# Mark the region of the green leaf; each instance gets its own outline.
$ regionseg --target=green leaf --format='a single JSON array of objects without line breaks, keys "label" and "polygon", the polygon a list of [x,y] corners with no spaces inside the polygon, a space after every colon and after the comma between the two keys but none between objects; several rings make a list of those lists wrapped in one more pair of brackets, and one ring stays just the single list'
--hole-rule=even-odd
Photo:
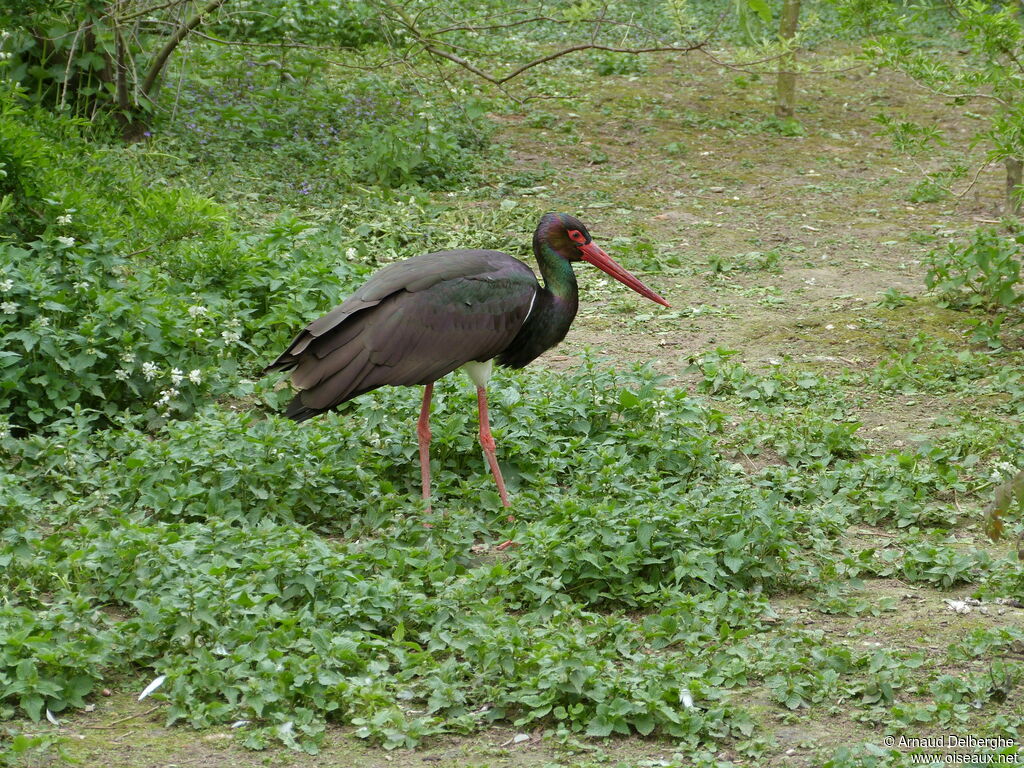
[{"label": "green leaf", "polygon": [[649,714],[642,714],[634,717],[632,722],[634,727],[639,734],[646,736],[653,732],[656,724],[654,717]]},{"label": "green leaf", "polygon": [[652,537],[657,527],[651,523],[642,523],[637,530],[637,542],[640,547],[645,548],[649,546]]},{"label": "green leaf", "polygon": [[641,404],[641,399],[633,392],[627,389],[624,389],[619,392],[619,404],[625,408],[633,408]]},{"label": "green leaf", "polygon": [[586,731],[586,735],[593,737],[605,737],[611,734],[615,724],[601,716],[595,716],[588,724]]},{"label": "green leaf", "polygon": [[42,712],[44,704],[43,697],[35,693],[29,693],[21,696],[19,702],[21,707],[33,722],[38,722],[42,717]]},{"label": "green leaf", "polygon": [[770,23],[772,19],[772,12],[768,0],[743,0],[751,10],[755,12],[761,19],[766,24]]},{"label": "green leaf", "polygon": [[742,557],[728,555],[724,557],[724,564],[734,573],[738,573],[743,566],[745,561]]}]

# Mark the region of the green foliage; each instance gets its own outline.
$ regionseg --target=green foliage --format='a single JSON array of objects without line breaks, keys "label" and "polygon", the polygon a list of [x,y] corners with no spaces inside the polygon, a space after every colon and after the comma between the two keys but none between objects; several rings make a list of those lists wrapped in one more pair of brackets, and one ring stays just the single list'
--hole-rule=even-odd
[{"label": "green foliage", "polygon": [[437,119],[430,115],[426,104],[415,100],[408,105],[414,116],[386,125],[366,125],[357,131],[353,144],[356,154],[353,171],[358,179],[388,187],[398,187],[418,183],[436,187],[462,180],[474,164],[474,153],[483,148],[486,134],[479,121],[482,111],[478,105],[471,104],[462,123],[453,120],[443,112]]},{"label": "green foliage", "polygon": [[[0,40],[0,73],[7,80],[20,84],[37,104],[92,120],[99,114],[116,114],[123,128],[150,113],[153,107],[151,97],[155,93],[168,56],[176,45],[167,33],[168,27],[183,38],[203,19],[201,13],[190,26],[198,9],[194,3],[177,0],[148,8],[141,12],[136,8],[85,1],[64,0],[56,3],[34,4],[38,7],[10,7],[7,3],[0,11],[5,22],[5,34]],[[163,52],[169,44],[171,51]]]},{"label": "green foliage", "polygon": [[927,583],[945,589],[976,580],[981,570],[987,568],[992,561],[982,549],[962,552],[928,542],[910,544],[903,552],[891,549],[878,550],[865,550],[860,555],[861,559],[872,554],[873,559],[870,563],[864,562],[864,570],[882,577],[897,577],[912,583]]},{"label": "green foliage", "polygon": [[754,373],[731,359],[739,353],[734,350],[720,348],[691,360],[687,372],[699,372],[702,377],[698,385],[700,391],[712,394],[733,395],[745,400],[768,405],[788,402],[805,404],[828,388],[823,378],[812,372],[795,371],[790,368],[776,367],[765,375]]},{"label": "green foliage", "polygon": [[[51,497],[66,500],[62,519],[72,526],[58,535],[24,539],[7,572],[21,600],[67,588],[133,614],[116,626],[121,658],[167,675],[168,718],[199,726],[248,718],[258,724],[245,738],[254,747],[272,738],[314,749],[324,717],[341,719],[388,746],[410,745],[429,734],[507,718],[523,724],[552,720],[569,730],[597,734],[659,731],[689,740],[751,731],[747,715],[727,703],[686,659],[649,657],[642,651],[650,636],[627,617],[600,618],[587,603],[634,605],[673,593],[676,585],[715,586],[790,581],[809,566],[797,553],[791,525],[803,526],[764,497],[744,516],[730,495],[718,507],[682,506],[671,517],[690,527],[675,540],[652,513],[672,490],[657,478],[672,476],[679,496],[687,484],[720,471],[700,427],[707,415],[681,392],[666,399],[646,372],[620,376],[594,366],[577,377],[547,376],[539,397],[526,398],[516,377],[504,392],[510,420],[495,419],[495,431],[522,450],[509,452],[509,477],[536,487],[519,489],[523,498],[540,493],[553,514],[526,524],[519,556],[508,565],[473,563],[468,548],[485,522],[474,509],[435,518],[433,530],[399,514],[412,490],[404,459],[414,452],[401,423],[385,425],[371,402],[344,420],[361,431],[348,437],[327,419],[303,429],[223,411],[164,428],[155,439],[123,430],[98,443],[90,429],[67,423],[53,443],[35,438],[20,443],[22,474]],[[446,467],[435,504],[447,504],[463,474],[475,496],[488,468],[476,457],[462,467],[451,449],[472,438],[457,406],[441,399],[434,442]],[[287,523],[296,517],[347,531],[337,545]],[[585,510],[602,521],[592,538],[574,540],[567,526]],[[692,445],[684,452],[665,452],[666,435],[690,433]],[[683,686],[691,679],[690,693],[709,702],[698,711],[680,707]],[[562,495],[557,485],[571,477],[588,505]],[[396,706],[396,697],[427,711],[416,718]],[[541,413],[547,422],[545,434],[526,441]],[[55,461],[58,444],[69,448],[76,464]],[[634,463],[628,484],[620,475],[625,460]],[[537,617],[526,621],[508,614],[511,607]],[[609,501],[604,509],[593,507],[598,495]],[[583,557],[615,557],[607,565]],[[750,532],[749,516],[765,520]],[[653,621],[660,638],[669,625]],[[715,575],[722,563],[732,578]],[[686,553],[700,540],[703,552]],[[575,574],[563,566],[578,559]]]},{"label": "green foliage", "polygon": [[592,66],[600,76],[643,74],[646,70],[646,62],[640,56],[633,54],[626,54],[607,51],[596,51],[591,56]]},{"label": "green foliage", "polygon": [[[946,653],[902,652],[865,620],[908,605],[896,590],[879,597],[875,577],[942,589],[974,584],[980,594],[1020,597],[1024,564],[977,549],[970,527],[976,501],[990,492],[995,461],[1021,463],[1024,373],[1012,344],[994,354],[926,335],[888,340],[893,350],[872,370],[839,374],[813,360],[740,364],[738,353],[722,348],[695,357],[677,388],[644,367],[617,372],[586,357],[575,371],[502,371],[491,384],[492,421],[517,520],[509,522],[477,444],[472,389],[455,376],[437,386],[433,421],[434,513],[424,513],[415,469],[418,392],[386,387],[300,427],[274,414],[291,393],[277,381],[252,378],[292,334],[382,264],[420,252],[460,247],[498,248],[526,257],[528,231],[556,196],[552,168],[505,171],[486,189],[459,192],[485,150],[484,104],[383,75],[341,77],[314,54],[234,48],[214,54],[197,45],[181,82],[163,90],[150,136],[130,148],[101,144],[94,128],[25,106],[13,92],[0,113],[3,224],[0,300],[17,306],[0,320],[0,406],[14,427],[0,432],[0,718],[37,719],[96,703],[99,686],[137,692],[159,675],[164,682],[151,696],[168,722],[201,728],[231,725],[243,745],[317,750],[329,723],[390,749],[498,726],[546,733],[562,743],[632,734],[672,739],[680,750],[670,765],[721,766],[724,752],[761,764],[777,753],[766,727],[839,714],[883,732],[923,724],[1015,729],[1000,703],[1021,677],[1018,633],[1004,626],[969,631]],[[917,393],[979,397],[906,445],[861,427],[863,394],[893,400]],[[288,11],[324,40],[358,32],[342,15],[370,7],[251,3],[246,11],[268,43],[286,32]],[[661,254],[641,224],[605,244],[630,265],[654,272],[687,257]],[[708,307],[653,315],[616,299],[596,307],[618,329],[685,322]],[[871,745],[822,751],[805,762],[840,766],[900,765],[901,755]],[[748,134],[791,129],[743,113],[721,119],[693,112],[685,127]],[[772,272],[786,267],[778,249],[718,260],[722,272]],[[6,730],[0,762],[32,759],[50,741]],[[580,2],[558,12],[584,20],[600,6]],[[527,118],[546,129],[562,130],[558,111]],[[244,34],[225,13],[217,32]],[[887,307],[908,302],[894,290],[882,298]],[[720,16],[720,4],[697,2],[700,11]],[[507,538],[521,546],[502,553],[492,545]],[[168,387],[179,394],[156,407]],[[825,631],[815,611],[831,614]]]},{"label": "green foliage", "polygon": [[[903,750],[884,748],[872,742],[866,742],[851,747],[845,746],[837,748],[832,758],[822,764],[822,768],[903,768],[907,763],[907,753]],[[920,764],[927,765],[923,760]]]},{"label": "green foliage", "polygon": [[6,81],[0,81],[0,238],[8,238],[17,233],[27,235],[38,231],[38,216],[31,211],[40,205],[53,185],[48,178],[49,160],[57,154],[56,147],[42,136],[40,131],[29,124],[25,110],[18,102],[22,91]]},{"label": "green foliage", "polygon": [[[493,496],[462,393],[439,391],[433,447],[439,467],[432,529],[404,511],[415,494],[415,443],[406,433],[418,407],[413,393],[387,389],[303,427],[213,408],[149,434],[128,425],[101,437],[84,422],[55,424],[55,434],[7,442],[33,495],[9,486],[3,503],[24,520],[44,513],[62,532],[35,537],[9,528],[8,541],[18,543],[6,572],[8,595],[19,604],[76,593],[127,613],[117,625],[116,662],[168,676],[157,697],[167,697],[169,719],[199,726],[247,720],[242,739],[255,748],[274,740],[315,750],[325,719],[355,724],[358,733],[390,747],[409,745],[437,732],[470,730],[501,719],[587,734],[662,732],[691,743],[753,734],[753,720],[726,693],[744,682],[743,663],[727,674],[702,662],[708,652],[748,658],[765,609],[751,593],[815,589],[830,567],[838,534],[871,503],[890,511],[891,500],[867,501],[882,488],[848,459],[789,473],[772,467],[748,480],[711,445],[722,418],[678,390],[661,390],[652,372],[613,373],[591,363],[573,376],[536,372],[504,375],[494,397],[494,422],[509,483],[520,502],[519,550],[508,560],[472,554],[474,541],[509,534],[496,528],[504,514]],[[979,566],[936,544],[898,563],[858,561],[853,567],[939,584],[961,582]],[[779,689],[782,702],[818,702],[829,688],[810,681]],[[804,408],[809,394],[790,382],[772,406]],[[814,441],[805,436],[795,456],[815,456]],[[902,465],[892,464],[892,478],[912,486]],[[327,539],[292,521],[336,532]],[[764,665],[766,676],[782,659]],[[641,619],[620,612],[643,610]]]},{"label": "green foliage", "polygon": [[[127,273],[127,260],[116,255],[112,243],[75,243],[72,237],[57,237],[51,242],[37,241],[26,248],[0,244],[0,287],[6,288],[0,308],[0,403],[11,424],[26,427],[43,423],[76,408],[99,411],[109,417],[116,411],[143,403],[162,416],[174,411],[190,411],[193,403],[206,395],[218,370],[208,356],[212,347],[223,350],[227,342],[222,338],[204,339],[196,334],[197,321],[187,310],[194,305],[187,295],[176,295],[172,284],[150,269]],[[131,284],[126,286],[125,274],[131,274]]]},{"label": "green foliage", "polygon": [[883,113],[875,116],[873,120],[881,126],[879,134],[886,136],[891,140],[898,151],[913,155],[922,154],[932,149],[936,145],[944,144],[941,133],[936,126],[923,126],[908,120],[902,120]]},{"label": "green foliage", "polygon": [[[273,232],[264,240],[249,244],[226,238],[219,252],[202,252],[194,246],[166,253],[166,264],[140,264],[121,254],[124,246],[105,240],[78,242],[71,236],[50,236],[22,247],[0,245],[0,400],[11,424],[23,427],[42,424],[81,408],[109,419],[124,408],[147,414],[151,420],[190,413],[198,402],[231,386],[231,377],[252,341],[262,345],[269,339],[280,340],[317,299],[316,292],[327,292],[328,302],[338,295],[339,277],[349,270],[334,266],[326,259],[336,252],[328,237],[319,245],[326,250],[321,268],[282,278],[275,269],[285,244],[296,243],[295,254],[312,250]],[[304,291],[303,303],[286,308],[280,297]]]},{"label": "green foliage", "polygon": [[368,184],[391,188],[452,188],[465,183],[488,148],[491,126],[483,119],[485,104],[476,97],[453,99],[442,94],[420,95],[414,84],[381,73],[346,79],[331,71],[322,59],[309,54],[280,61],[276,52],[245,50],[241,52],[196,52],[197,66],[217,77],[184,77],[173,94],[176,118],[160,117],[154,121],[150,140],[155,150],[150,159],[156,171],[171,177],[182,173],[182,157],[209,172],[211,193],[252,199],[251,182],[239,183],[255,167],[260,167],[260,188],[298,208],[354,194]]},{"label": "green foliage", "polygon": [[59,737],[51,734],[33,735],[28,735],[11,728],[4,728],[5,733],[0,738],[0,766],[6,768],[13,766],[24,765],[26,758],[45,755],[54,744],[60,743]]},{"label": "green foliage", "polygon": [[0,606],[0,713],[9,712],[12,703],[37,723],[47,712],[56,714],[70,707],[81,708],[99,680],[103,679],[119,660],[114,634],[110,630],[110,621],[86,600],[73,599],[35,609],[14,605]]},{"label": "green foliage", "polygon": [[764,252],[756,251],[738,254],[731,257],[727,257],[717,254],[712,254],[708,259],[711,270],[716,273],[765,271],[771,273],[780,273],[783,254],[777,249],[772,249]]},{"label": "green foliage", "polygon": [[[865,43],[865,54],[877,64],[893,67],[959,107],[979,101],[989,106],[983,119],[971,142],[986,144],[988,161],[1014,161],[1024,158],[1024,97],[1019,76],[1020,55],[1024,48],[1024,32],[1015,5],[983,0],[957,0],[932,6],[902,3],[895,0],[868,3],[860,0],[839,0],[840,14],[848,26],[865,30],[874,37]],[[876,118],[899,150],[918,155],[943,140],[938,125],[925,125],[881,114]],[[950,181],[963,175],[965,169],[955,167],[939,174],[930,174],[910,191],[910,200],[917,202],[933,202],[947,195]],[[1019,190],[1007,189],[1007,211],[1016,212],[1019,208]],[[945,43],[949,41],[962,50],[953,54]]]},{"label": "green foliage", "polygon": [[386,41],[385,29],[374,3],[362,1],[341,3],[325,0],[242,0],[222,9],[210,22],[211,28],[216,35],[252,42],[279,43],[283,40],[300,39],[307,44],[317,44],[355,47]]},{"label": "green foliage", "polygon": [[889,287],[882,295],[878,302],[878,306],[890,309],[897,309],[906,305],[915,300],[913,296],[903,293],[899,288],[893,287]]},{"label": "green foliage", "polygon": [[966,244],[950,243],[945,250],[932,251],[927,258],[928,269],[925,279],[927,287],[937,293],[944,305],[956,308],[975,308],[991,311],[1003,311],[1017,307],[1024,298],[1024,294],[1018,291],[1017,286],[1021,278],[1021,246],[1024,236],[1005,237],[990,229],[980,229],[975,232],[972,240]]}]

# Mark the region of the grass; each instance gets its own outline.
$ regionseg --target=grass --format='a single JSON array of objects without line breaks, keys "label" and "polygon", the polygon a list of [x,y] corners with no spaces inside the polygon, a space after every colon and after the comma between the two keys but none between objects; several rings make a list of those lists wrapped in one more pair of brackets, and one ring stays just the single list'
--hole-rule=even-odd
[{"label": "grass", "polygon": [[[114,169],[219,202],[216,211],[190,204],[198,226],[176,231],[173,198],[154,193],[148,208],[120,207],[141,245],[166,244],[153,259],[162,291],[179,298],[151,323],[165,332],[131,370],[138,389],[98,422],[89,409],[68,407],[31,434],[15,426],[1,441],[5,464],[0,673],[2,728],[59,742],[27,764],[59,762],[61,751],[88,764],[135,765],[143,761],[302,765],[687,765],[907,765],[905,750],[886,748],[885,735],[1021,736],[1021,567],[1012,548],[983,537],[980,512],[995,485],[1022,463],[1020,317],[1003,322],[997,347],[973,337],[979,311],[942,307],[925,290],[926,254],[969,231],[1000,195],[998,177],[982,174],[977,201],[907,203],[899,159],[872,131],[868,102],[882,94],[928,110],[927,99],[892,78],[807,80],[799,134],[765,125],[767,87],[734,82],[710,67],[686,60],[603,76],[600,89],[569,85],[573,110],[602,116],[565,127],[562,104],[537,114],[490,103],[500,148],[471,143],[449,178],[426,173],[406,188],[363,177],[339,142],[321,151],[307,128],[348,98],[313,79],[289,113],[279,93],[251,107],[257,116],[193,145],[179,121],[157,125],[152,144],[102,151]],[[578,212],[609,251],[670,299],[672,311],[649,311],[597,274],[579,270],[585,306],[567,343],[524,372],[503,372],[494,380],[492,418],[518,519],[507,522],[476,444],[469,387],[455,377],[440,384],[434,418],[435,513],[425,516],[417,491],[414,390],[382,390],[299,428],[274,414],[288,393],[252,376],[298,325],[357,284],[377,264],[427,250],[478,245],[523,255],[537,214],[551,208]],[[198,358],[204,384],[157,408],[179,358],[161,357],[160,343]],[[204,359],[193,320],[239,336]],[[199,90],[188,104],[200,126],[224,120]],[[269,152],[256,129],[283,132]],[[157,676],[164,682],[142,703],[135,696]],[[453,135],[480,118],[450,116]],[[521,547],[502,554],[491,545],[511,536]],[[188,316],[188,306],[209,306],[210,320]],[[945,601],[980,597],[959,614]],[[145,380],[145,361],[160,365],[159,379]],[[177,284],[199,274],[195,297]],[[566,83],[557,67],[542,86]],[[221,63],[244,79],[244,62]]]}]

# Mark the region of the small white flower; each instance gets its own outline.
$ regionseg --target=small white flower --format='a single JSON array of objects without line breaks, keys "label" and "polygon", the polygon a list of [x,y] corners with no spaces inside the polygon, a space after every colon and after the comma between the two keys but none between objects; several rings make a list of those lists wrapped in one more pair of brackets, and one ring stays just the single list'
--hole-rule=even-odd
[{"label": "small white flower", "polygon": [[90,283],[86,281],[81,281],[73,284],[73,288],[77,291],[85,291],[90,287]]},{"label": "small white flower", "polygon": [[67,247],[72,247],[75,243],[74,237],[60,236],[56,238],[57,242]]},{"label": "small white flower", "polygon": [[176,385],[180,384],[184,377],[184,374],[182,370],[177,368],[173,368],[170,373],[170,376],[172,385]]},{"label": "small white flower", "polygon": [[18,310],[18,305],[13,302],[7,301],[0,304],[0,311],[4,314],[13,314]]},{"label": "small white flower", "polygon": [[346,258],[352,259],[357,256],[357,251],[353,246],[347,249],[345,254]]},{"label": "small white flower", "polygon": [[37,320],[39,326],[43,328],[48,328],[50,325],[50,318],[44,316],[40,316]]},{"label": "small white flower", "polygon": [[122,368],[118,368],[114,373],[115,378],[121,381],[127,381],[129,378],[129,372]]},{"label": "small white flower", "polygon": [[135,362],[135,356],[129,352],[124,352],[120,358],[122,362],[127,364],[131,364]]},{"label": "small white flower", "polygon": [[142,370],[143,375],[146,380],[149,381],[153,380],[159,373],[158,366],[154,363],[148,361],[143,363]]},{"label": "small white flower", "polygon": [[5,292],[11,291],[13,288],[13,279],[5,279],[0,282],[0,291]]},{"label": "small white flower", "polygon": [[172,398],[176,397],[179,393],[177,389],[172,388],[161,391],[161,396],[154,405],[159,408],[168,404]]},{"label": "small white flower", "polygon": [[202,374],[200,369],[194,369],[189,372],[188,377],[190,382],[197,385],[202,383]]},{"label": "small white flower", "polygon": [[200,327],[196,327],[193,331],[196,336],[202,336],[204,332],[204,329]]},{"label": "small white flower", "polygon": [[238,342],[241,337],[239,333],[232,331],[223,331],[221,335],[224,342],[228,344],[232,344]]},{"label": "small white flower", "polygon": [[1002,483],[1005,479],[1013,477],[1018,472],[1015,466],[1006,462],[995,462],[993,465],[993,471],[990,478],[993,483]]},{"label": "small white flower", "polygon": [[208,316],[208,310],[205,306],[199,305],[194,305],[189,307],[188,312],[191,318],[195,319],[200,316]]},{"label": "small white flower", "polygon": [[57,217],[56,220],[57,224],[64,225],[70,224],[72,221],[72,217],[70,214],[66,214]]}]

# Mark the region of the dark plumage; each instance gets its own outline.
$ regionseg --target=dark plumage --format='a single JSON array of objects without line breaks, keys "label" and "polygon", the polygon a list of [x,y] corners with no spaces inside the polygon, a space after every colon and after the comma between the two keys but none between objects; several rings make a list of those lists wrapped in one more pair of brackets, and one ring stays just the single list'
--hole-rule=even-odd
[{"label": "dark plumage", "polygon": [[571,262],[585,259],[654,302],[668,304],[618,265],[593,242],[585,226],[576,217],[551,212],[542,217],[533,237],[533,247],[545,284],[541,287],[529,266],[505,253],[488,250],[454,250],[417,256],[382,268],[340,305],[306,327],[265,371],[292,370],[292,382],[299,391],[286,410],[286,416],[300,422],[383,385],[426,385],[419,427],[423,495],[429,502],[429,408],[433,382],[463,365],[477,385],[481,422],[480,439],[506,506],[507,499],[488,425],[485,388],[492,359],[507,367],[520,368],[564,339],[579,307],[577,285]]},{"label": "dark plumage", "polygon": [[509,350],[521,332],[532,298],[540,289],[534,274],[524,263],[498,251],[458,250],[421,255],[383,268],[336,308],[304,329],[286,351],[263,372],[293,369],[292,382],[301,390],[289,406],[286,415],[300,421],[331,409],[359,395],[384,385],[415,385],[433,382],[470,361],[485,361]]}]

